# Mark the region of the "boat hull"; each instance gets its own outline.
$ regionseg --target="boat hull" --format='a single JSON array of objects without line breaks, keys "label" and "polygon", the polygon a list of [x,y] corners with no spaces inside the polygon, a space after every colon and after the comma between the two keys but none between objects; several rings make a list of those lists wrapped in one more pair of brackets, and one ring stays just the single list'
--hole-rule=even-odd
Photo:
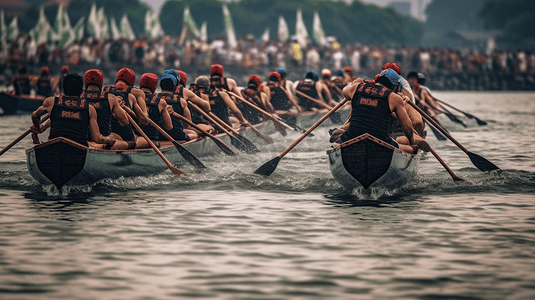
[{"label": "boat hull", "polygon": [[350,189],[359,188],[367,189],[371,187],[392,189],[404,185],[415,177],[421,155],[419,154],[410,154],[403,152],[389,144],[368,134],[364,134],[337,146],[333,149],[327,151],[329,158],[330,168],[331,172],[336,180],[345,187]]},{"label": "boat hull", "polygon": [[[125,177],[146,176],[163,172],[169,168],[153,149],[138,149],[117,151],[89,148],[68,139],[59,137],[26,150],[28,169],[32,177],[43,184],[53,184],[59,188],[65,185],[78,185],[91,184],[103,179]],[[197,140],[181,144],[198,158],[216,155],[223,155],[216,143],[209,138],[202,138]],[[169,142],[162,142],[160,149],[163,154],[173,165],[178,167],[186,165],[187,163],[174,145]],[[267,121],[254,126],[265,134],[273,134],[276,130],[272,121]],[[245,137],[256,142],[261,142],[252,130],[246,128],[240,132]],[[229,136],[219,133],[218,138],[228,145],[232,145]]]},{"label": "boat hull", "polygon": [[15,96],[4,92],[0,92],[0,109],[3,115],[8,115],[15,114],[19,112],[25,112],[27,113],[35,111],[37,108],[41,106],[45,98],[41,96],[33,96],[29,95]]}]

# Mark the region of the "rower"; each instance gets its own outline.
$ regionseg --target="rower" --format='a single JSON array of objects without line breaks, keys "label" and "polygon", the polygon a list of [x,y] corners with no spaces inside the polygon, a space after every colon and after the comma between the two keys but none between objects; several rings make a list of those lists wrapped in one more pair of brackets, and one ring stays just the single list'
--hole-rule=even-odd
[{"label": "rower", "polygon": [[287,72],[284,68],[280,68],[276,70],[280,75],[280,86],[284,88],[293,96],[295,95],[294,87],[293,84],[295,84],[291,81],[287,79]]},{"label": "rower", "polygon": [[240,93],[237,86],[236,81],[230,78],[223,77],[223,72],[224,70],[222,65],[218,64],[213,64],[210,69],[210,80],[211,86],[217,89],[221,89],[225,91],[230,91],[234,93],[239,95]]},{"label": "rower", "polygon": [[[204,92],[210,90],[210,82],[207,76],[202,76],[196,78],[195,82],[190,84],[190,89],[196,96],[200,98],[208,104],[208,108],[207,112],[211,112],[209,102],[209,98],[208,94]],[[214,128],[209,121],[205,119],[201,113],[195,109],[190,109],[191,116],[192,122],[205,131],[211,133],[215,132]],[[190,128],[193,130],[200,136],[202,132],[194,128]],[[202,89],[198,89],[200,85]]]},{"label": "rower", "polygon": [[[330,92],[330,96],[335,102],[339,102],[343,99],[343,95],[341,93],[341,89],[340,89],[335,85],[331,79],[332,77],[332,72],[328,69],[323,69],[322,72],[322,77],[320,81],[323,85],[327,87],[329,94]],[[326,92],[324,95],[325,96]]]},{"label": "rower", "polygon": [[179,97],[184,98],[184,100],[193,102],[193,103],[201,108],[206,112],[210,112],[210,105],[208,101],[203,99],[199,97],[192,91],[186,88],[186,84],[187,74],[183,71],[177,70],[175,74],[171,68],[168,72],[177,76],[178,84],[175,90],[175,94],[179,95]]},{"label": "rower", "polygon": [[54,89],[53,87],[54,93],[54,95],[58,96],[61,95],[63,88],[63,79],[68,73],[69,75],[70,70],[69,66],[65,65],[66,66],[62,66],[60,70],[60,75],[58,76],[56,84],[54,84]]},{"label": "rower", "polygon": [[[274,111],[278,115],[289,115],[296,116],[300,112],[304,112],[303,108],[299,106],[298,102],[287,88],[283,89],[282,77],[278,71],[270,73],[266,85],[269,89],[270,96],[270,103]],[[296,110],[291,111],[292,106],[296,108]]]},{"label": "rower", "polygon": [[[108,92],[102,91],[103,85],[103,74],[101,70],[95,69],[89,69],[84,76],[85,90],[81,96],[82,99],[86,99],[91,106],[94,107],[97,114],[97,123],[99,128],[100,134],[106,137],[110,137],[110,140],[115,140],[114,144],[106,145],[105,149],[118,150],[128,149],[130,145],[126,142],[121,140],[120,136],[111,132],[111,125],[112,113],[118,121],[120,125],[125,126],[129,125],[129,121],[116,96]],[[99,146],[93,142],[92,136],[89,136],[89,140],[91,147],[99,148]]]},{"label": "rower", "polygon": [[345,66],[347,67],[344,67],[345,83],[346,85],[352,82],[357,79],[352,73],[352,68],[349,66]]},{"label": "rower", "polygon": [[[249,123],[248,121],[244,119],[243,115],[234,102],[223,88],[210,85],[210,90],[208,91],[209,101],[211,107],[211,111],[220,119],[224,122],[233,127],[238,128]],[[211,85],[214,82],[213,77],[210,80]],[[229,110],[234,116],[235,117],[230,117]],[[237,94],[240,94],[239,90]]]},{"label": "rower", "polygon": [[8,87],[13,84],[15,91],[15,95],[29,95],[31,92],[31,86],[29,78],[27,74],[27,70],[25,66],[20,66],[18,69],[18,74],[12,77],[12,79],[4,86]]},{"label": "rower", "polygon": [[[160,85],[161,91],[158,95],[157,99],[163,99],[167,104],[167,109],[170,115],[171,115],[175,112],[183,116],[191,121],[191,115],[186,101],[178,95],[174,93],[178,84],[179,79],[177,77],[178,73],[174,70],[166,70],[160,79]],[[197,133],[192,130],[187,130],[190,124],[183,124],[179,118],[171,117],[172,125],[172,129],[166,131],[174,140],[181,141],[189,141],[198,137]],[[161,141],[167,140],[164,136],[160,134],[159,139]]]},{"label": "rower", "polygon": [[[267,105],[269,102],[267,98],[267,95],[260,90],[261,84],[261,78],[257,75],[250,75],[248,81],[247,88],[241,90],[241,94],[244,99],[255,105],[260,108],[271,112],[273,111],[273,107]],[[257,110],[246,104],[241,101],[236,105],[243,114],[245,119],[254,124],[260,123],[261,120]]]},{"label": "rower", "polygon": [[45,66],[41,68],[40,75],[35,85],[35,94],[38,95],[48,97],[52,96],[52,90],[51,81],[49,75],[49,68]]},{"label": "rower", "polygon": [[[366,133],[368,133],[408,153],[417,153],[417,147],[414,142],[413,135],[413,128],[410,120],[404,107],[403,99],[395,92],[402,87],[397,74],[393,69],[382,70],[375,84],[367,83],[363,79],[359,78],[350,85],[343,89],[343,93],[346,98],[351,99],[352,109],[351,115],[348,123],[344,127],[348,129],[341,134],[336,142],[345,142]],[[394,111],[401,124],[404,133],[408,140],[409,145],[399,144],[391,138],[388,131],[389,121],[392,115]]]},{"label": "rower", "polygon": [[344,81],[345,78],[343,77],[345,76],[343,71],[341,70],[337,70],[332,74],[331,81],[331,82],[339,88],[337,89],[343,90],[343,89],[346,85]]},{"label": "rower", "polygon": [[418,84],[418,72],[412,71],[407,74],[407,79],[413,91],[416,100],[416,104],[429,114],[433,116],[437,115],[442,112],[434,100],[426,89],[422,89],[420,84]]},{"label": "rower", "polygon": [[[404,100],[406,110],[408,115],[411,120],[413,127],[416,131],[421,137],[425,138],[426,134],[425,129],[425,124],[422,117],[412,106],[405,103]],[[399,65],[393,62],[388,63],[383,65],[382,69],[384,70],[389,69],[393,69],[397,73],[400,78],[400,83],[401,81],[402,88],[400,92],[414,102],[414,95],[409,83],[406,79],[401,76],[401,69]]]},{"label": "rower", "polygon": [[[158,82],[158,78],[156,74],[150,73],[144,73],[140,79],[140,88],[145,94],[145,100],[148,111],[149,118],[157,125],[161,124],[164,129],[169,132],[173,130],[173,124],[167,108],[167,102],[155,92]],[[159,131],[154,126],[150,125],[149,126],[139,125],[142,130],[157,147],[160,147],[159,138]],[[138,136],[136,142],[136,148],[151,148],[151,145],[142,137]]]},{"label": "rower", "polygon": [[[303,93],[313,98],[318,99],[323,102],[324,100],[321,94],[322,89],[322,85],[318,81],[319,77],[315,71],[311,70],[306,73],[304,80],[295,82],[294,85],[295,90]],[[296,94],[298,101],[298,105],[305,111],[310,111],[314,110],[323,109],[323,107],[316,103],[297,93]]]},{"label": "rower", "polygon": [[[320,83],[321,87],[321,94],[323,98],[329,105],[334,106],[337,104],[332,98],[332,93],[330,87],[324,80],[320,80],[318,76],[317,82],[318,81]],[[329,78],[330,76],[330,70],[326,69],[325,68],[322,72],[322,73],[325,72],[326,73],[326,77]]]},{"label": "rower", "polygon": [[97,120],[97,114],[95,108],[89,104],[89,102],[80,97],[83,91],[84,79],[78,74],[71,73],[64,77],[64,96],[56,97],[49,97],[45,99],[42,106],[32,113],[32,121],[31,132],[35,134],[42,133],[43,129],[40,125],[40,119],[42,115],[48,112],[51,124],[49,139],[53,139],[59,137],[67,138],[85,146],[89,146],[88,141],[89,129],[91,133],[93,141],[102,144],[113,144],[115,140],[111,137],[105,137],[100,133]]}]

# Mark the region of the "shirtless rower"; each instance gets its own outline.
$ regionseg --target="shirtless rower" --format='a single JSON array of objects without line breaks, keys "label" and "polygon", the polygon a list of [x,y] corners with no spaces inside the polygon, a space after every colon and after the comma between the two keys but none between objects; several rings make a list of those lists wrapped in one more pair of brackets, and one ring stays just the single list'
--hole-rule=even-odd
[{"label": "shirtless rower", "polygon": [[[158,78],[156,74],[150,73],[144,73],[140,79],[140,88],[145,94],[145,100],[148,111],[149,118],[156,124],[163,127],[166,131],[171,131],[173,127],[172,121],[167,108],[167,103],[159,94],[155,94],[158,82]],[[150,125],[148,126],[140,125],[140,127],[143,131],[156,146],[160,147],[159,138],[159,131],[154,126]],[[143,137],[138,137],[136,141],[136,148],[151,148],[151,146]]]},{"label": "shirtless rower", "polygon": [[[336,142],[345,142],[366,133],[368,133],[408,153],[416,153],[417,149],[413,137],[413,127],[404,106],[403,100],[396,92],[401,86],[397,73],[391,69],[387,69],[382,71],[373,84],[366,82],[360,78],[357,79],[343,90],[345,98],[352,99],[352,110],[350,119],[343,127],[345,131],[339,129],[341,134],[336,140]],[[389,121],[392,116],[393,111],[399,120],[406,138],[407,138],[407,144],[402,144],[393,140],[388,131]]]},{"label": "shirtless rower", "polygon": [[65,76],[63,89],[64,95],[59,97],[49,97],[44,100],[43,104],[32,113],[31,117],[33,125],[30,127],[33,134],[43,133],[43,128],[40,124],[40,119],[43,114],[49,113],[51,125],[49,139],[53,139],[59,137],[67,138],[85,146],[89,146],[88,141],[89,129],[93,139],[96,143],[105,144],[112,144],[115,139],[108,137],[104,137],[100,132],[97,121],[97,114],[95,108],[88,103],[85,99],[79,98],[83,91],[84,79],[78,74],[71,73]]}]

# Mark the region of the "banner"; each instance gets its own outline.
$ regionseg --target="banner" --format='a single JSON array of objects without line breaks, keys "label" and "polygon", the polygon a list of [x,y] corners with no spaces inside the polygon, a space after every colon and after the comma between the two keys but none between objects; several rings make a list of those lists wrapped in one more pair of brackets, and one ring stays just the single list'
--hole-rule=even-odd
[{"label": "banner", "polygon": [[145,32],[146,36],[150,39],[154,39],[162,37],[165,35],[160,22],[158,13],[155,12],[151,10],[146,11],[145,20]]},{"label": "banner", "polygon": [[192,16],[190,13],[189,7],[186,7],[184,11],[183,24],[183,25],[188,27],[188,28],[193,34],[196,38],[200,38],[201,37],[201,33]]},{"label": "banner", "polygon": [[279,16],[278,29],[278,37],[279,41],[287,41],[289,37],[289,29],[287,24],[283,16]]},{"label": "banner", "polygon": [[101,7],[98,11],[97,15],[100,26],[100,35],[98,38],[102,40],[108,39],[110,37],[109,30],[108,20],[104,13],[104,7]]},{"label": "banner", "polygon": [[75,39],[75,41],[79,41],[83,38],[84,34],[84,31],[85,17],[81,17],[78,21],[73,28],[74,35]]},{"label": "banner", "polygon": [[226,31],[228,42],[230,48],[233,49],[237,47],[237,41],[231,16],[226,4],[223,4],[223,8],[224,20]]},{"label": "banner", "polygon": [[262,41],[264,42],[268,42],[270,39],[270,28],[266,28],[261,38]]},{"label": "banner", "polygon": [[315,40],[318,44],[322,46],[326,44],[326,40],[325,35],[323,30],[318,12],[314,12],[313,27],[313,35]]},{"label": "banner", "polygon": [[7,39],[12,41],[16,41],[19,34],[18,23],[18,16],[15,16],[10,23],[7,29]]},{"label": "banner", "polygon": [[112,39],[115,40],[120,40],[121,38],[121,34],[118,28],[116,21],[114,17],[111,17],[110,19],[111,27]]},{"label": "banner", "polygon": [[201,31],[200,29],[201,38],[200,36],[201,41],[206,42],[207,42],[208,38],[207,37],[207,22],[203,22],[202,26],[201,27]]},{"label": "banner", "polygon": [[126,14],[122,17],[120,28],[122,37],[128,40],[135,40],[136,37],[133,31],[129,21]]},{"label": "banner", "polygon": [[296,28],[296,32],[295,37],[298,42],[302,47],[306,47],[307,43],[308,43],[307,38],[308,40],[308,33],[305,25],[303,21],[301,9],[300,8],[297,12]]},{"label": "banner", "polygon": [[96,5],[94,2],[91,8],[88,19],[87,29],[89,34],[90,35],[94,37],[99,38],[100,36],[100,24],[99,19],[97,15],[97,10]]}]

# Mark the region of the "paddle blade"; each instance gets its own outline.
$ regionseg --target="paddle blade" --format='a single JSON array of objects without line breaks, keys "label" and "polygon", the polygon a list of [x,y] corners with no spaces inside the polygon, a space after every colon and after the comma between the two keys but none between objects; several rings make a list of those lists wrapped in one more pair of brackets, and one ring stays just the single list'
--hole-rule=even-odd
[{"label": "paddle blade", "polygon": [[249,140],[243,136],[239,134],[235,136],[237,137],[236,138],[245,145],[246,149],[246,152],[249,153],[260,152],[260,150]]},{"label": "paddle blade", "polygon": [[282,158],[278,157],[278,156],[264,164],[253,173],[265,176],[268,176],[272,174],[278,165],[278,164],[281,159]]},{"label": "paddle blade", "polygon": [[479,119],[475,117],[473,118],[475,118],[477,123],[479,126],[483,126],[487,125],[487,122]]},{"label": "paddle blade", "polygon": [[428,126],[432,131],[436,138],[441,141],[447,140],[447,138],[440,132],[432,126]]},{"label": "paddle blade", "polygon": [[279,123],[281,122],[273,121],[274,125],[274,126],[279,133],[283,136],[286,136],[287,134],[286,129],[283,124]]},{"label": "paddle blade", "polygon": [[171,166],[169,167],[172,172],[177,175],[181,175],[185,174],[184,172],[177,168]]},{"label": "paddle blade", "polygon": [[192,165],[197,168],[206,168],[204,164],[194,155],[176,141],[172,141],[178,151],[188,163]]},{"label": "paddle blade", "polygon": [[451,121],[455,122],[456,123],[460,124],[466,128],[467,126],[460,120],[454,115],[449,113],[445,113]]},{"label": "paddle blade", "polygon": [[212,139],[223,152],[227,155],[232,156],[236,156],[237,154],[224,143],[220,140],[216,138],[214,139]]},{"label": "paddle blade", "polygon": [[467,153],[467,154],[474,165],[480,170],[484,172],[487,171],[492,171],[494,170],[501,169],[486,159],[474,153],[470,152]]}]

